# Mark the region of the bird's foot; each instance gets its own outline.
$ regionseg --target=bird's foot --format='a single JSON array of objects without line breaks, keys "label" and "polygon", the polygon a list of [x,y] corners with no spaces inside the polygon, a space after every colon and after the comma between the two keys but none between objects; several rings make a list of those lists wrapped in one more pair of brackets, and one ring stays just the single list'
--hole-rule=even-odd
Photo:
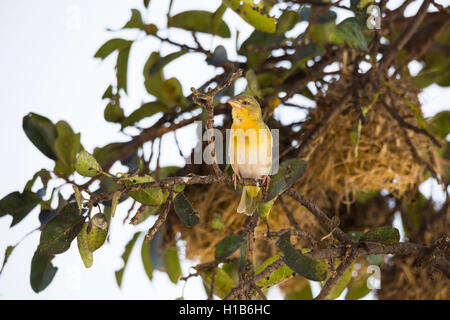
[{"label": "bird's foot", "polygon": [[241,177],[239,174],[233,173],[232,178],[233,185],[235,190],[236,190],[237,186],[237,184],[242,182],[242,178]]},{"label": "bird's foot", "polygon": [[262,190],[263,200],[265,200],[267,196],[268,189],[270,184],[271,178],[269,175],[264,175],[262,178],[261,182]]}]

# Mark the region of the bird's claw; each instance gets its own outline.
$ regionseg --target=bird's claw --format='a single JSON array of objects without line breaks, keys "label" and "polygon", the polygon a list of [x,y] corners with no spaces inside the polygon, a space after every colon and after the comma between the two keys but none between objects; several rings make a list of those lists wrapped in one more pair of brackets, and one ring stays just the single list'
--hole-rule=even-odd
[{"label": "bird's claw", "polygon": [[233,185],[235,190],[236,190],[237,186],[238,181],[240,184],[241,180],[242,180],[240,175],[239,174],[233,173],[232,178]]},{"label": "bird's claw", "polygon": [[267,195],[268,189],[270,184],[271,178],[269,175],[264,175],[262,178],[261,182],[263,199],[265,200]]}]

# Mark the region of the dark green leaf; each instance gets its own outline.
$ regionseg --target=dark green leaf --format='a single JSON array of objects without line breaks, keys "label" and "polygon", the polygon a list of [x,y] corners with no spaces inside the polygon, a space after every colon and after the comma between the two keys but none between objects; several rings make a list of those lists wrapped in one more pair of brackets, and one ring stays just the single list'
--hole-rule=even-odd
[{"label": "dark green leaf", "polygon": [[317,281],[322,281],[327,277],[328,266],[326,262],[314,259],[308,256],[301,253],[301,251],[295,249],[290,242],[290,238],[289,233],[286,233],[280,237],[276,244],[284,254],[284,258],[286,265],[299,274],[306,278],[310,280]]},{"label": "dark green leaf", "polygon": [[132,42],[130,42],[130,45],[126,47],[120,49],[118,54],[116,67],[117,87],[118,89],[122,88],[126,94],[127,90],[127,81],[128,63],[129,55],[131,47]]},{"label": "dark green leaf", "polygon": [[168,275],[171,282],[175,284],[179,281],[178,280],[182,274],[181,269],[178,253],[176,246],[171,246],[165,250],[163,259],[166,272]]},{"label": "dark green leaf", "polygon": [[74,172],[75,168],[75,164],[76,156],[82,149],[80,141],[80,134],[75,134],[70,126],[67,122],[63,121],[59,121],[56,125],[58,135],[54,145],[54,149],[56,154],[58,158],[55,165],[55,171],[66,177],[70,175]]},{"label": "dark green leaf", "polygon": [[224,38],[230,38],[230,31],[228,27],[219,14],[214,15],[214,13],[206,11],[198,10],[188,11],[182,12],[174,16],[169,18],[168,23],[169,27],[183,28],[181,29],[197,32],[201,32],[205,33],[216,34]]},{"label": "dark green leaf", "polygon": [[193,209],[190,203],[185,197],[183,193],[179,193],[174,199],[174,203],[173,201],[175,211],[179,218],[183,221],[186,226],[191,227],[192,227],[199,223],[199,218],[197,214]]},{"label": "dark green leaf", "polygon": [[187,107],[188,103],[187,99],[184,97],[181,84],[178,79],[177,79],[173,77],[163,82],[161,89],[163,97],[173,105],[177,105],[183,107]]},{"label": "dark green leaf", "polygon": [[216,47],[212,56],[206,58],[207,63],[214,66],[221,66],[227,62],[228,60],[226,49],[222,46],[220,45]]},{"label": "dark green leaf", "polygon": [[0,218],[8,214],[12,216],[13,220],[12,219],[11,227],[19,223],[22,219],[26,217],[29,212],[39,203],[41,199],[34,193],[30,191],[24,191],[23,193],[13,192],[9,194],[0,200]]},{"label": "dark green leaf", "polygon": [[444,139],[446,138],[446,137],[450,132],[450,111],[442,111],[433,116],[431,120],[430,119],[430,124],[429,128],[433,134]]},{"label": "dark green leaf", "polygon": [[48,183],[51,178],[50,172],[49,171],[45,169],[41,169],[41,170],[35,173],[32,178],[27,183],[24,188],[24,191],[31,191],[34,185],[36,180],[38,177],[40,178],[44,188],[47,188]]},{"label": "dark green leaf", "polygon": [[387,245],[392,245],[400,241],[400,234],[397,228],[387,227],[379,227],[371,230],[365,233],[361,236],[360,241],[365,242],[372,242],[381,243]]},{"label": "dark green leaf", "polygon": [[50,254],[57,254],[62,253],[69,249],[72,241],[79,233],[83,227],[85,218],[79,214],[78,204],[74,203],[70,203],[61,209],[61,211],[56,216],[45,225],[40,237],[40,247],[41,251]]},{"label": "dark green leaf", "polygon": [[131,28],[144,29],[144,25],[140,11],[136,9],[132,9],[132,14],[130,19],[123,28]]},{"label": "dark green leaf", "polygon": [[363,33],[363,31],[359,23],[353,16],[344,20],[337,25],[336,29],[331,38],[335,43],[341,43],[346,42],[350,47],[362,50],[367,50],[367,43]]},{"label": "dark green leaf", "polygon": [[277,25],[277,33],[279,34],[283,34],[287,31],[291,29],[296,25],[299,20],[299,14],[295,11],[289,10],[285,10],[278,20]]},{"label": "dark green leaf", "polygon": [[[313,23],[316,24],[324,24],[335,21],[337,17],[336,13],[332,10],[328,10],[320,15],[320,17]],[[313,16],[314,15],[315,15],[317,10],[322,10],[319,8],[313,8],[312,10],[311,6],[305,6],[300,9],[299,13],[299,17],[300,21],[309,21],[311,18],[311,11]]]},{"label": "dark green leaf", "polygon": [[108,41],[101,47],[99,49],[96,53],[94,57],[102,59],[104,59],[108,56],[113,52],[117,50],[120,50],[124,48],[130,47],[132,42],[128,40],[116,38],[117,39],[112,39]]},{"label": "dark green leaf", "polygon": [[124,263],[124,264],[122,268],[115,272],[116,281],[120,289],[122,283],[123,277],[124,272],[128,262],[128,260],[131,254],[131,252],[141,232],[136,232],[138,233],[135,233],[131,240],[126,244],[124,252],[122,255],[122,259]]},{"label": "dark green leaf", "polygon": [[57,131],[55,126],[49,119],[34,113],[30,113],[23,118],[23,129],[25,133],[30,140],[42,153],[48,157],[53,160],[58,159],[54,151],[54,143],[57,137]]},{"label": "dark green leaf", "polygon": [[144,4],[145,8],[148,8],[150,3],[150,0],[144,0]]},{"label": "dark green leaf", "polygon": [[150,242],[143,241],[142,243],[141,250],[141,257],[144,268],[145,271],[150,280],[152,280],[154,268],[152,264],[152,262],[150,252]]},{"label": "dark green leaf", "polygon": [[272,176],[268,190],[267,197],[267,201],[272,200],[285,190],[291,187],[300,177],[306,169],[306,162],[302,160],[298,159],[289,159],[280,164],[279,170],[276,174]]},{"label": "dark green leaf", "polygon": [[125,119],[123,110],[119,104],[115,102],[109,102],[106,107],[104,111],[104,117],[106,121],[115,123],[119,123],[123,121]]},{"label": "dark green leaf", "polygon": [[58,268],[54,267],[51,262],[54,257],[53,255],[49,255],[41,251],[38,247],[34,254],[32,259],[31,266],[30,280],[31,286],[34,292],[38,293],[42,291],[50,284],[54,277]]},{"label": "dark green leaf", "polygon": [[229,234],[217,244],[215,251],[215,259],[218,261],[222,261],[225,259],[237,250],[241,245],[241,244],[247,240],[247,236],[240,236],[233,234]]}]

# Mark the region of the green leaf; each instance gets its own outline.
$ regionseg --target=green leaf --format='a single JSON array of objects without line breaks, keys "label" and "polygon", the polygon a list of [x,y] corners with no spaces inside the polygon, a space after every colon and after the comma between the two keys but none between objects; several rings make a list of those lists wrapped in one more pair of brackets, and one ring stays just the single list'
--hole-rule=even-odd
[{"label": "green leaf", "polygon": [[347,43],[350,47],[355,48],[361,50],[367,50],[367,43],[365,38],[361,27],[356,18],[351,17],[344,20],[338,24],[334,32],[331,37],[331,40],[337,43]]},{"label": "green leaf", "polygon": [[150,0],[145,0],[143,1],[144,3],[145,8],[148,8],[150,3]]},{"label": "green leaf", "polygon": [[119,103],[115,102],[109,102],[105,108],[104,113],[104,117],[106,121],[114,123],[120,123],[125,119],[124,112]]},{"label": "green leaf", "polygon": [[221,66],[227,62],[228,60],[227,52],[225,48],[222,46],[220,45],[216,47],[213,54],[205,59],[208,64],[215,66]]},{"label": "green leaf", "polygon": [[361,242],[371,242],[380,243],[386,245],[392,245],[400,241],[400,234],[398,230],[398,229],[386,226],[384,227],[379,227],[371,230],[363,234],[360,239]]},{"label": "green leaf", "polygon": [[365,296],[371,292],[371,291],[372,290],[367,287],[367,281],[371,275],[372,274],[361,274],[351,280],[349,285],[348,286],[348,290],[345,297],[346,300],[357,300],[364,297]]},{"label": "green leaf", "polygon": [[120,289],[122,283],[123,277],[124,272],[126,267],[133,248],[141,232],[136,232],[138,233],[135,233],[131,240],[126,244],[124,252],[122,255],[122,259],[124,263],[123,267],[115,272],[115,275],[116,281]]},{"label": "green leaf", "polygon": [[162,96],[173,105],[177,105],[183,107],[187,107],[188,103],[187,99],[184,97],[181,84],[178,79],[177,79],[173,77],[163,82],[161,89],[162,91]]},{"label": "green leaf", "polygon": [[45,169],[41,169],[41,170],[35,173],[32,178],[26,184],[24,188],[24,191],[31,191],[38,177],[40,178],[44,188],[46,189],[48,184],[49,180],[51,180],[51,176],[49,171]]},{"label": "green leaf", "polygon": [[215,213],[213,217],[213,219],[211,223],[211,228],[215,230],[222,230],[226,227],[222,220],[221,215],[217,213]]},{"label": "green leaf", "polygon": [[5,266],[9,259],[13,251],[16,247],[17,246],[11,246],[11,245],[7,247],[5,251],[4,258],[2,265],[2,267],[0,269],[0,276],[3,271]]},{"label": "green leaf", "polygon": [[87,240],[89,251],[93,252],[99,248],[103,245],[106,239],[108,232],[108,223],[106,218],[103,214],[99,213],[92,217],[90,225],[87,231]]},{"label": "green leaf", "polygon": [[131,47],[132,42],[130,42],[129,46],[120,49],[119,52],[117,59],[116,67],[117,87],[118,89],[122,88],[126,94],[127,90],[127,81],[128,63],[129,55]]},{"label": "green leaf", "polygon": [[81,194],[81,193],[76,185],[72,185],[74,192],[75,197],[80,213],[82,210],[82,206],[83,200],[84,200],[82,195]]},{"label": "green leaf", "polygon": [[258,30],[268,33],[276,33],[276,18],[267,16],[267,8],[264,7],[264,3],[262,1],[258,4],[254,4],[253,0],[222,0],[223,4],[230,8],[238,14],[239,14],[241,18],[254,27]]},{"label": "green leaf", "polygon": [[258,214],[262,219],[267,220],[270,212],[274,204],[276,199],[272,199],[272,200],[265,202],[259,202],[257,208]]},{"label": "green leaf", "polygon": [[34,113],[30,113],[23,118],[23,129],[26,135],[33,144],[45,155],[49,158],[53,160],[58,159],[54,151],[54,144],[57,137],[57,131],[55,125],[47,118]]},{"label": "green leaf", "polygon": [[85,218],[79,214],[78,204],[74,203],[69,203],[61,209],[57,215],[45,225],[40,237],[40,247],[41,251],[50,254],[59,254],[64,252],[69,249],[72,241],[79,233],[83,227]]},{"label": "green leaf", "polygon": [[261,98],[262,94],[260,89],[259,86],[257,77],[253,69],[251,69],[246,72],[246,75],[247,85],[246,92],[249,96],[250,95],[260,98]]},{"label": "green leaf", "polygon": [[373,254],[369,255],[366,255],[365,257],[368,262],[372,265],[376,265],[381,266],[384,261],[384,255],[382,254]]},{"label": "green leaf", "polygon": [[92,266],[93,262],[93,253],[89,250],[88,246],[87,237],[87,230],[89,223],[86,222],[77,237],[77,244],[80,255],[81,258],[86,268],[90,268]]},{"label": "green leaf", "polygon": [[301,253],[301,251],[295,249],[290,242],[290,237],[289,233],[286,233],[280,237],[276,244],[284,254],[284,260],[289,267],[294,271],[306,278],[310,280],[317,281],[322,281],[326,278],[328,269],[327,263],[323,261],[317,260],[310,257]]},{"label": "green leaf", "polygon": [[296,159],[289,159],[280,164],[279,170],[276,174],[271,177],[271,179],[267,194],[267,201],[272,200],[285,190],[289,188],[299,179],[306,169],[306,162],[302,160]]},{"label": "green leaf", "polygon": [[131,126],[143,119],[155,115],[156,113],[163,112],[167,111],[167,106],[162,103],[158,101],[154,101],[154,102],[145,103],[139,108],[133,112],[128,116],[121,122],[122,126],[122,129],[126,127]]},{"label": "green leaf", "polygon": [[60,121],[56,123],[57,134],[58,134],[54,144],[54,149],[58,159],[55,165],[55,171],[66,177],[67,177],[73,173],[75,169],[75,164],[76,156],[82,149],[80,141],[80,134],[75,134],[70,126],[66,121]]},{"label": "green leaf", "polygon": [[283,34],[287,31],[291,29],[296,25],[299,20],[299,14],[295,11],[289,10],[285,10],[278,20],[277,25],[277,31],[275,31],[279,34]]},{"label": "green leaf", "polygon": [[450,132],[450,111],[443,111],[438,113],[431,118],[429,127],[431,132],[435,135],[444,139],[446,138],[446,137]]},{"label": "green leaf", "polygon": [[76,160],[75,167],[76,171],[80,174],[87,177],[92,177],[96,176],[102,172],[102,168],[101,167],[93,156],[83,149],[79,154]]},{"label": "green leaf", "polygon": [[129,21],[127,22],[123,28],[123,29],[128,28],[135,28],[143,30],[145,26],[144,25],[140,11],[136,9],[132,9],[132,14]]},{"label": "green leaf", "polygon": [[198,215],[197,214],[193,209],[190,203],[185,197],[183,193],[180,193],[175,197],[173,202],[175,211],[177,215],[183,222],[186,226],[191,227],[192,227],[198,224],[200,220]]},{"label": "green leaf", "polygon": [[[163,193],[161,187],[153,187],[133,192],[128,193],[131,197],[142,204],[148,205],[155,206],[162,204],[163,200]],[[129,179],[126,184],[128,185],[132,185],[141,183],[145,183],[155,181],[152,177],[148,175],[142,176],[136,176]]]},{"label": "green leaf", "polygon": [[200,32],[214,34],[218,35],[224,38],[230,38],[231,34],[229,29],[227,25],[221,18],[219,14],[214,15],[214,13],[206,11],[200,10],[194,10],[182,12],[174,16],[169,18],[168,22],[168,26],[196,32]]},{"label": "green leaf", "polygon": [[120,199],[122,192],[120,191],[116,191],[118,192],[115,192],[112,199],[111,212],[112,217],[114,217],[115,216],[115,212]]},{"label": "green leaf", "polygon": [[346,269],[346,270],[338,280],[337,282],[330,292],[327,297],[328,300],[333,300],[339,297],[348,285],[352,279],[353,267],[353,263],[351,266]]},{"label": "green leaf", "polygon": [[127,40],[118,38],[116,38],[108,41],[96,52],[94,57],[97,58],[104,59],[112,53],[117,50],[120,50],[131,46],[132,41]]},{"label": "green leaf", "polygon": [[166,272],[168,275],[171,282],[175,284],[177,283],[182,274],[181,269],[178,253],[176,246],[171,246],[165,250],[163,259]]},{"label": "green leaf", "polygon": [[54,277],[58,268],[54,267],[51,262],[54,257],[53,255],[49,255],[41,251],[38,247],[33,256],[31,264],[30,280],[31,286],[34,292],[38,293],[42,291],[50,284]]},{"label": "green leaf", "polygon": [[152,280],[154,268],[152,262],[150,252],[150,242],[144,241],[142,242],[141,251],[141,257],[144,268],[145,271],[149,279]]},{"label": "green leaf", "polygon": [[156,60],[151,66],[148,72],[148,77],[152,77],[158,74],[162,69],[164,67],[172,61],[189,52],[186,50],[182,50],[167,55]]},{"label": "green leaf", "polygon": [[13,219],[10,227],[14,226],[27,216],[30,211],[34,209],[41,200],[36,194],[30,191],[24,191],[22,194],[16,191],[9,194],[0,200],[0,218],[8,214],[12,216]]},{"label": "green leaf", "polygon": [[[216,273],[214,289],[214,295],[215,295],[222,299],[226,297],[235,286],[235,284],[233,280],[228,273],[221,268],[217,268]],[[206,291],[209,292],[211,284],[212,276],[212,270],[207,270],[209,271],[202,272],[201,275]]]},{"label": "green leaf", "polygon": [[217,244],[215,251],[215,257],[216,261],[222,261],[224,260],[233,253],[247,240],[247,236],[239,236],[232,233],[228,235]]},{"label": "green leaf", "polygon": [[306,279],[302,279],[302,286],[297,291],[293,292],[288,292],[285,297],[285,300],[312,300],[313,298],[312,291],[309,283]]},{"label": "green leaf", "polygon": [[[269,288],[282,282],[293,276],[294,272],[291,268],[286,265],[282,266],[274,271],[268,276],[258,282],[257,285],[262,288],[265,289]],[[259,274],[263,271],[270,265],[278,260],[282,257],[280,254],[276,254],[263,262],[256,270],[255,275]]]}]

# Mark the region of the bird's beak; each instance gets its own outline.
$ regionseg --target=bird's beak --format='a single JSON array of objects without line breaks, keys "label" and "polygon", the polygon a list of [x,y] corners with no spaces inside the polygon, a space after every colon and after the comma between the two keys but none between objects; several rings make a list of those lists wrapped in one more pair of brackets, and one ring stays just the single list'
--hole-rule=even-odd
[{"label": "bird's beak", "polygon": [[230,105],[230,106],[234,108],[238,108],[242,106],[241,105],[240,102],[236,100],[231,99],[226,102]]}]

